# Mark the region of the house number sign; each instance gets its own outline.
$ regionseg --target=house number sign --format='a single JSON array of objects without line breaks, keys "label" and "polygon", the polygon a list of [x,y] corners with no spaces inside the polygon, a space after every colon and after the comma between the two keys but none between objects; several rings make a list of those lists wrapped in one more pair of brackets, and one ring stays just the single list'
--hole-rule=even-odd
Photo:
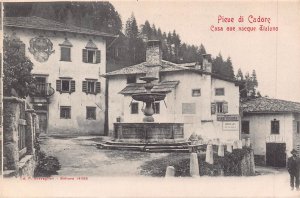
[{"label": "house number sign", "polygon": [[53,46],[52,42],[48,38],[41,36],[33,38],[30,41],[30,45],[29,50],[31,54],[33,54],[35,60],[39,62],[46,62],[51,54],[54,53]]}]

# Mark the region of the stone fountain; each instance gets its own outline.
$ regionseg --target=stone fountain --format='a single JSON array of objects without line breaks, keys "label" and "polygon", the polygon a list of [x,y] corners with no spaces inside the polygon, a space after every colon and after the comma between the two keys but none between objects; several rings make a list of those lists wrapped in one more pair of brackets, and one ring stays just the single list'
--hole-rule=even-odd
[{"label": "stone fountain", "polygon": [[129,149],[147,151],[154,151],[158,152],[171,151],[182,151],[189,152],[188,148],[189,142],[184,140],[184,123],[155,122],[153,117],[154,111],[153,106],[154,102],[158,102],[164,100],[167,94],[154,92],[151,90],[154,86],[153,81],[158,80],[159,72],[161,65],[161,56],[160,41],[149,41],[148,43],[146,55],[146,62],[148,69],[146,76],[139,79],[145,82],[144,87],[146,91],[131,95],[132,99],[145,103],[145,108],[142,110],[144,114],[143,122],[135,123],[118,122],[114,123],[114,141],[109,141],[103,144],[98,144],[98,148],[115,149]]}]

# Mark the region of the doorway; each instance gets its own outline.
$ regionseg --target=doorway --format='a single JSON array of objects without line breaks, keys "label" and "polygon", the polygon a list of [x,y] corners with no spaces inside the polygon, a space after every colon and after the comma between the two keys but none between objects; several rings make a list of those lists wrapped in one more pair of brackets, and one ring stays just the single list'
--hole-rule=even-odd
[{"label": "doorway", "polygon": [[266,143],[266,164],[267,166],[278,167],[286,167],[286,144],[284,143]]}]

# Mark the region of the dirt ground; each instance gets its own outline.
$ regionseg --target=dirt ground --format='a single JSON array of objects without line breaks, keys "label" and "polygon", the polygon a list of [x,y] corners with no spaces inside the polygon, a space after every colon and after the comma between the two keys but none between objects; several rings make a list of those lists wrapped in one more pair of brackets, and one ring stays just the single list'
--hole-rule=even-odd
[{"label": "dirt ground", "polygon": [[[285,169],[276,169],[264,167],[255,167],[261,175],[248,177],[211,177],[205,176],[197,178],[176,178],[172,179],[158,178],[140,175],[140,166],[146,161],[166,156],[166,153],[149,153],[129,151],[105,150],[96,149],[95,143],[99,141],[99,137],[77,137],[69,138],[47,137],[41,139],[41,149],[49,155],[57,157],[61,164],[61,170],[59,170],[57,178],[67,176],[76,176],[89,177],[88,181],[76,183],[78,181],[72,181],[72,193],[76,192],[76,185],[80,188],[85,185],[84,191],[78,191],[79,194],[84,192],[86,197],[93,196],[96,191],[105,197],[133,197],[234,197],[300,197],[300,191],[291,191],[289,185],[289,175]],[[47,181],[54,186],[63,186],[69,184],[65,181],[56,180],[58,181]],[[60,191],[61,195],[66,195],[64,191]]]}]

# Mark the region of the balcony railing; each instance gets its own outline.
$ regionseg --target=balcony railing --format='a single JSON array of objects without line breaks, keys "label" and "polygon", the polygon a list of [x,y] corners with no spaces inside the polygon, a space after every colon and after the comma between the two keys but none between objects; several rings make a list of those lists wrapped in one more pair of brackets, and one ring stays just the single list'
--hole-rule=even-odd
[{"label": "balcony railing", "polygon": [[36,90],[34,94],[33,95],[33,96],[38,97],[48,97],[54,94],[55,91],[54,88],[51,87],[51,83],[37,83],[36,86]]}]

